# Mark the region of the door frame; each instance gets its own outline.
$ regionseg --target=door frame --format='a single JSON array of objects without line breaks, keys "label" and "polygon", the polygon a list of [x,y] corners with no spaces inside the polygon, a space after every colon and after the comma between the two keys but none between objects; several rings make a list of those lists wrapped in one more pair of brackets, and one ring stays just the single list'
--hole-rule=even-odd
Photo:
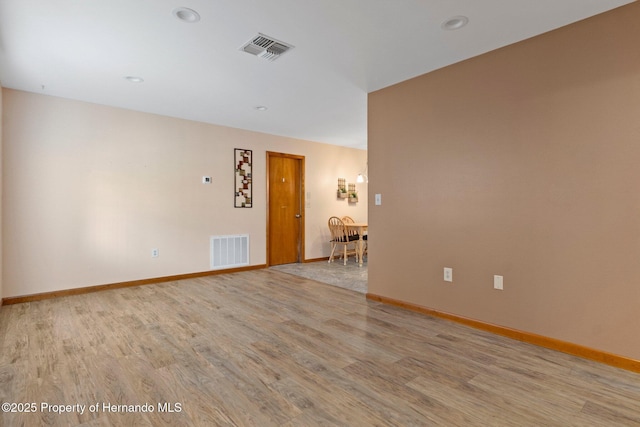
[{"label": "door frame", "polygon": [[276,157],[293,159],[299,161],[300,169],[300,175],[298,179],[300,187],[300,229],[298,241],[299,252],[298,257],[298,263],[305,263],[305,219],[306,215],[305,208],[305,157],[303,156],[285,153],[267,151],[266,154],[266,238],[266,266],[269,267],[271,245],[270,232],[270,187],[270,161],[272,157]]}]

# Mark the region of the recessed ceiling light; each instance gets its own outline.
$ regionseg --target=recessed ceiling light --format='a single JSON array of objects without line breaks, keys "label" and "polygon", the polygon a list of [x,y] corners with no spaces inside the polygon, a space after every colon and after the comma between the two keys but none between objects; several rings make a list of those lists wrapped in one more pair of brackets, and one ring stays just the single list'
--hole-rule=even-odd
[{"label": "recessed ceiling light", "polygon": [[258,106],[254,107],[256,110],[260,111],[264,111],[268,110],[268,107],[264,106]]},{"label": "recessed ceiling light", "polygon": [[200,15],[194,10],[185,7],[181,7],[173,10],[172,14],[178,19],[184,22],[191,23],[197,23],[200,19]]},{"label": "recessed ceiling light", "polygon": [[461,28],[465,26],[470,20],[465,16],[455,16],[448,19],[441,24],[441,28],[445,30],[456,30]]},{"label": "recessed ceiling light", "polygon": [[124,78],[130,82],[135,83],[140,83],[144,82],[144,79],[140,77],[134,76],[127,76]]}]

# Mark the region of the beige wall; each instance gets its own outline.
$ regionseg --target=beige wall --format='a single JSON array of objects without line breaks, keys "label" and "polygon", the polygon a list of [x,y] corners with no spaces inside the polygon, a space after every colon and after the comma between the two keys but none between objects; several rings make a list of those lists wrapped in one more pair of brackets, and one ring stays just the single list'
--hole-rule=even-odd
[{"label": "beige wall", "polygon": [[3,143],[3,130],[4,128],[3,123],[2,104],[3,106],[2,97],[2,87],[0,84],[0,307],[2,304],[3,294],[3,269],[2,254],[3,250],[2,229],[1,225],[2,223],[2,189],[4,180],[3,178],[2,167],[3,159],[2,161]]},{"label": "beige wall", "polygon": [[[640,4],[634,4],[372,93],[369,97],[369,140],[370,194],[382,193],[383,206],[369,205],[370,235],[369,292],[450,313],[542,335],[640,360],[638,325],[640,318],[640,113]],[[504,275],[504,291],[493,290],[493,275]],[[453,267],[453,283],[443,282],[443,267]]]},{"label": "beige wall", "polygon": [[[266,263],[266,150],[306,156],[306,191],[310,196],[306,213],[306,260],[330,255],[326,220],[331,214],[348,215],[367,220],[366,187],[359,186],[363,199],[356,205],[336,199],[337,178],[343,177],[352,183],[366,163],[366,151],[310,142],[142,113],[18,91],[3,89],[4,159],[3,188],[4,298],[58,290],[209,270],[209,237],[213,235],[249,233],[251,241],[250,264],[258,265]],[[254,207],[250,209],[233,208],[233,148],[253,149],[254,166]],[[214,177],[212,186],[200,182],[205,174]],[[160,256],[154,259],[151,255],[151,248],[159,248]]]}]

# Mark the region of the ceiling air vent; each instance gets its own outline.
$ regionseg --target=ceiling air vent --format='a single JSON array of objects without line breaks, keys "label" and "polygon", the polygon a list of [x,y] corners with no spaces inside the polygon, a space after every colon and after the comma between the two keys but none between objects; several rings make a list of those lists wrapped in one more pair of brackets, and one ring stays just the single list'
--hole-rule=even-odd
[{"label": "ceiling air vent", "polygon": [[259,34],[243,45],[240,50],[268,60],[273,61],[280,57],[283,54],[294,47],[294,46],[274,39],[263,34],[259,33]]}]

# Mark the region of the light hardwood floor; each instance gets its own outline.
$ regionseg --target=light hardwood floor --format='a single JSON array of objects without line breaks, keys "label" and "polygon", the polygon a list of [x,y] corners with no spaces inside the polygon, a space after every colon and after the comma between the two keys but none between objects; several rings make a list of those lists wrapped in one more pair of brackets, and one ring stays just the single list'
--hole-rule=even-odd
[{"label": "light hardwood floor", "polygon": [[[640,425],[640,375],[469,328],[465,326],[365,300],[364,295],[270,269],[266,269],[5,306],[0,309],[0,402],[37,403],[37,413],[5,413],[0,416],[0,426],[131,426],[135,425],[350,426],[591,426]],[[85,413],[42,413],[41,404],[86,404]],[[154,412],[120,413],[104,411],[103,404],[118,405],[153,404]],[[176,412],[159,412],[157,403],[169,403]],[[89,406],[98,403],[100,411],[89,412]]]}]

